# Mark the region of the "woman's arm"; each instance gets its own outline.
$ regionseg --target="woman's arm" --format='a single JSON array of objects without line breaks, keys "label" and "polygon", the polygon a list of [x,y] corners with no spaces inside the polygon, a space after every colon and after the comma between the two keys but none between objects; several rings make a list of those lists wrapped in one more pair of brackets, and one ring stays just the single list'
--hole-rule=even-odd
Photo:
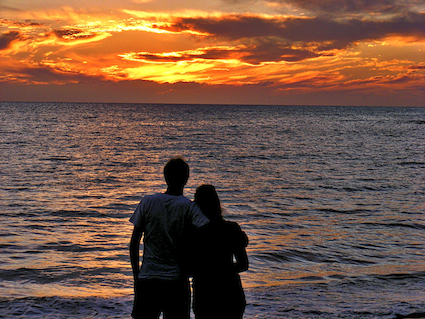
[{"label": "woman's arm", "polygon": [[237,249],[234,253],[234,254],[236,261],[234,264],[234,267],[235,269],[238,273],[241,272],[248,270],[249,264],[249,263],[245,247],[244,247]]}]

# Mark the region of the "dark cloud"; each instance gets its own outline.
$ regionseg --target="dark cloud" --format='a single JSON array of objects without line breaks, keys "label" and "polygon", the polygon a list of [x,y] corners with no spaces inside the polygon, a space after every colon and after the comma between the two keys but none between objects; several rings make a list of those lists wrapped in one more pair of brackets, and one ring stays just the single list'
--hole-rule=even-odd
[{"label": "dark cloud", "polygon": [[4,33],[0,34],[0,50],[4,50],[9,48],[10,47],[12,42],[16,41],[21,39],[21,35],[20,32],[16,31],[11,31]]},{"label": "dark cloud", "polygon": [[221,17],[177,18],[166,29],[176,32],[191,30],[208,34],[212,37],[234,41],[236,46],[231,49],[218,47],[201,49],[196,52],[184,52],[178,55],[167,55],[144,53],[134,54],[132,58],[151,61],[174,62],[183,60],[208,59],[235,59],[252,64],[259,64],[263,62],[277,62],[281,61],[296,62],[316,57],[333,55],[332,50],[340,50],[362,41],[380,40],[390,36],[398,36],[419,39],[425,39],[425,14],[410,12],[403,16],[394,16],[390,19],[372,20],[353,18],[341,20],[337,20],[324,17],[304,18],[296,17],[284,18],[280,17],[272,18],[250,15],[230,15]]},{"label": "dark cloud", "polygon": [[263,62],[278,62],[282,61],[293,62],[299,61],[319,56],[317,54],[308,50],[300,49],[293,49],[288,43],[280,43],[275,39],[259,39],[256,44],[254,44],[247,46],[239,46],[231,48],[223,47],[213,47],[200,49],[193,51],[181,52],[177,55],[168,55],[149,53],[145,52],[132,54],[127,58],[139,60],[144,60],[156,62],[166,62],[193,61],[199,59],[206,60],[237,59],[243,62],[257,65]]},{"label": "dark cloud", "polygon": [[399,75],[394,77],[390,77],[385,79],[384,82],[388,84],[408,84],[414,82],[412,81],[418,82],[419,80],[419,82],[424,80],[424,76],[418,75],[412,75],[406,74],[404,75]]},{"label": "dark cloud", "polygon": [[221,18],[177,18],[169,27],[165,28],[170,31],[179,32],[193,30],[204,33],[208,33],[212,36],[234,39],[268,36],[277,36],[281,33],[284,26],[282,19],[265,19],[257,16],[237,15],[229,15]]},{"label": "dark cloud", "polygon": [[[367,85],[372,84],[376,85],[401,85],[405,84],[413,87],[417,86],[414,84],[424,82],[425,76],[421,75],[407,74],[398,74],[400,75],[388,76],[376,76],[366,79],[360,79],[356,80],[348,81],[344,83],[345,86],[356,85]],[[391,88],[395,88],[394,86]]]},{"label": "dark cloud", "polygon": [[286,3],[290,3],[300,8],[306,9],[313,12],[321,14],[336,13],[385,13],[405,11],[408,8],[405,3],[407,1],[393,0],[285,0]]},{"label": "dark cloud", "polygon": [[143,60],[155,62],[176,62],[184,60],[192,60],[194,59],[203,57],[205,55],[202,53],[194,54],[184,53],[178,56],[163,56],[159,54],[150,53],[146,52],[143,52],[139,53],[132,53],[128,58],[139,60]]},{"label": "dark cloud", "polygon": [[59,29],[61,30],[56,30],[52,31],[52,32],[57,38],[70,41],[70,40],[87,39],[93,38],[97,35],[93,33],[88,33],[85,31],[80,30],[76,29]]},{"label": "dark cloud", "polygon": [[[393,13],[398,14],[398,13],[411,11],[416,6],[423,5],[423,0],[271,0],[268,2],[280,5],[291,5],[296,8],[302,10],[306,10],[314,16],[321,15],[344,14],[350,15],[353,14],[384,14]],[[224,2],[234,4],[240,4],[245,3],[245,0],[223,0]],[[257,2],[254,0],[249,0],[252,2]]]},{"label": "dark cloud", "polygon": [[62,70],[60,69],[45,65],[39,65],[35,66],[9,69],[7,66],[2,68],[2,70],[8,73],[13,74],[18,82],[35,83],[53,83],[57,84],[73,82],[78,83],[86,83],[94,80],[95,79],[100,80],[105,78],[102,76],[92,76],[88,75],[75,71]]},{"label": "dark cloud", "polygon": [[232,15],[219,18],[179,18],[167,29],[177,32],[191,30],[209,34],[213,37],[217,37],[232,40],[252,39],[262,37],[272,37],[293,43],[317,43],[320,50],[340,49],[358,41],[371,40],[378,40],[390,36],[398,36],[415,37],[425,39],[425,13],[409,13],[403,16],[396,16],[390,19],[372,20],[354,18],[342,20],[329,19],[325,17],[305,18],[264,18],[260,16]]},{"label": "dark cloud", "polygon": [[409,69],[414,70],[425,70],[425,65],[416,65],[418,66],[413,66],[409,67]]},{"label": "dark cloud", "polygon": [[0,19],[0,26],[11,27],[18,27],[22,28],[31,27],[36,27],[41,26],[41,24],[33,21],[32,20],[18,21],[11,20],[7,19]]},{"label": "dark cloud", "polygon": [[0,5],[0,10],[3,11],[15,11],[22,12],[22,10],[15,8],[7,6]]},{"label": "dark cloud", "polygon": [[280,43],[279,39],[271,38],[263,38],[258,40],[256,44],[249,47],[247,47],[243,50],[243,54],[240,60],[247,63],[254,64],[258,64],[262,62],[279,62],[283,61],[290,62],[296,62],[311,58],[319,56],[317,54],[305,49],[296,49],[292,48],[290,44],[286,43]]},{"label": "dark cloud", "polygon": [[352,19],[344,21],[336,21],[323,18],[303,19],[289,19],[286,23],[286,27],[282,34],[282,36],[291,41],[314,42],[318,42],[322,50],[333,49],[340,49],[358,41],[377,40],[382,39],[388,36],[416,37],[421,39],[425,39],[425,14],[412,14],[401,17],[397,17],[390,20],[376,21],[357,19]]}]

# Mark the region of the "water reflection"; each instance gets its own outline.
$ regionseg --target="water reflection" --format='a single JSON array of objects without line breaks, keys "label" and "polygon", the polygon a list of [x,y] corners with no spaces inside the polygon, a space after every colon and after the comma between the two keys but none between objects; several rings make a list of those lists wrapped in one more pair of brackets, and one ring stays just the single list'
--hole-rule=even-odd
[{"label": "water reflection", "polygon": [[177,110],[169,106],[107,105],[49,105],[21,106],[3,108],[1,158],[2,178],[0,228],[0,274],[2,280],[0,292],[6,294],[85,295],[131,293],[131,278],[127,249],[131,228],[128,219],[142,195],[164,190],[161,168],[170,155],[180,154],[187,158],[192,168],[186,195],[192,199],[196,187],[205,182],[216,185],[229,220],[237,221],[251,238],[248,250],[252,268],[241,276],[247,288],[314,281],[327,282],[343,278],[415,272],[424,270],[424,188],[423,175],[425,147],[423,140],[423,126],[410,120],[424,117],[421,110],[362,110],[347,108],[254,108],[185,106]]}]

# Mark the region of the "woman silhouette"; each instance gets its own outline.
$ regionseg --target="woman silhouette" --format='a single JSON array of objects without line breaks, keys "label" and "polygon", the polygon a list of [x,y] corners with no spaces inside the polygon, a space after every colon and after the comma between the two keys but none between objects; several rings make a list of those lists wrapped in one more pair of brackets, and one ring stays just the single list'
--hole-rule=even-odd
[{"label": "woman silhouette", "polygon": [[239,273],[248,269],[248,260],[245,248],[248,243],[248,238],[236,222],[225,221],[222,216],[222,211],[219,198],[213,185],[202,185],[196,190],[195,201],[211,222],[200,228],[196,233],[194,242],[193,281],[194,298],[193,305],[194,312],[197,319],[231,319],[242,318],[246,303]]}]

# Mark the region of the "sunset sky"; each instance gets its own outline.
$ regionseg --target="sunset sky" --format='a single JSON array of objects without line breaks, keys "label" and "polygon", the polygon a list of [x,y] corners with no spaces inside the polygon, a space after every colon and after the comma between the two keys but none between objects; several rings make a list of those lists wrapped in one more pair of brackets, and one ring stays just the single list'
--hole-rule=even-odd
[{"label": "sunset sky", "polygon": [[184,0],[176,1],[154,0],[0,0],[0,101],[60,101],[85,102],[272,104],[425,106],[425,2],[421,0],[212,0],[206,1]]}]

